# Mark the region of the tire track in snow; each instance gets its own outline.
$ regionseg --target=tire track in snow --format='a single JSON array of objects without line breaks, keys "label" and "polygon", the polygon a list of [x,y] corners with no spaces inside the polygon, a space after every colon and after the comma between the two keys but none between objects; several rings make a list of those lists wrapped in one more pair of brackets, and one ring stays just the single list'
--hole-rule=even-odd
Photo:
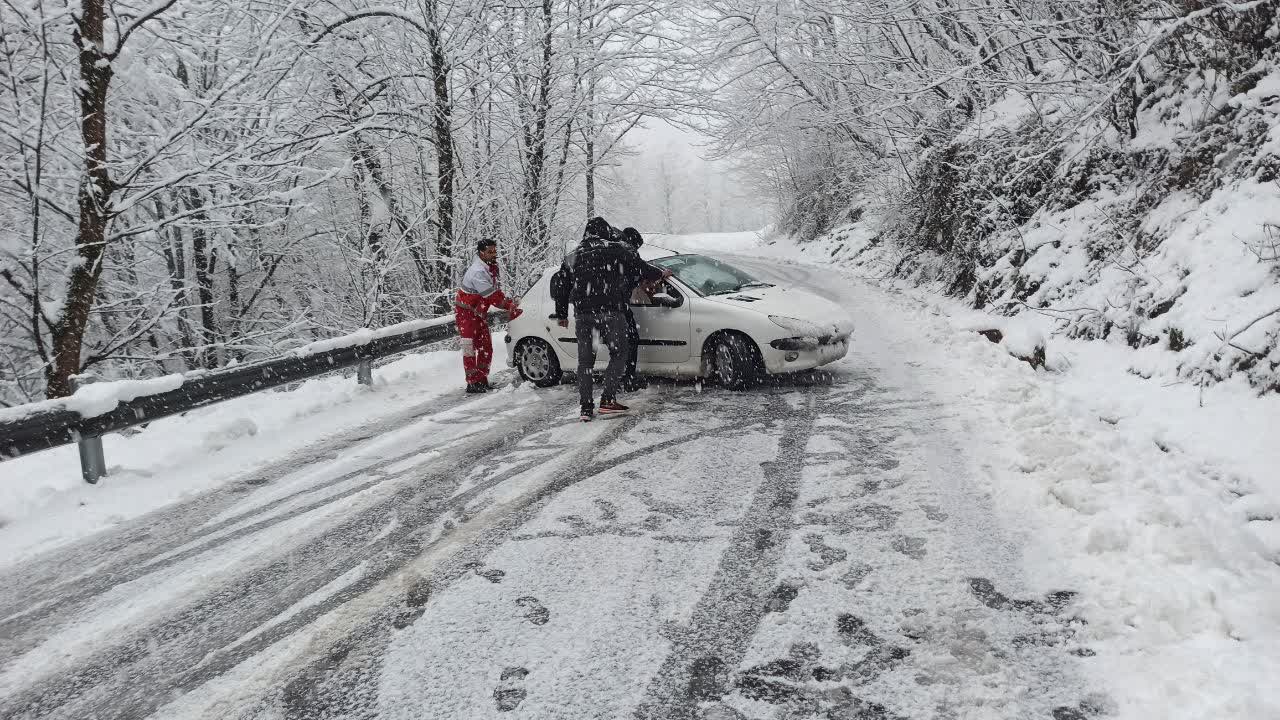
[{"label": "tire track in snow", "polygon": [[792,526],[792,509],[797,498],[807,439],[814,427],[819,393],[808,394],[803,412],[793,412],[775,396],[768,416],[785,418],[775,461],[763,464],[764,477],[747,512],[733,534],[709,588],[696,605],[689,626],[672,639],[674,648],[655,676],[634,715],[639,720],[695,719],[699,702],[715,699],[727,692],[727,675],[740,661],[763,616],[769,611],[774,576]]},{"label": "tire track in snow", "polygon": [[[372,619],[334,643],[296,675],[270,707],[259,707],[245,717],[282,717],[299,720],[369,717],[376,715],[378,671],[392,631],[406,627],[423,614],[425,608],[407,598],[394,606],[384,608]],[[597,461],[585,459],[627,436],[641,420],[669,406],[681,406],[686,403],[667,390],[657,395],[641,413],[613,420],[608,434],[580,452],[583,461],[570,460],[568,470],[520,501],[496,522],[480,530],[477,537],[441,563],[432,575],[417,585],[422,595],[438,594],[481,565],[494,548],[516,537],[520,528],[535,518],[556,496],[576,484],[648,456],[720,436],[730,435],[773,422],[753,409],[717,427],[688,433]]]},{"label": "tire track in snow", "polygon": [[[236,540],[365,491],[396,477],[387,474],[282,514],[270,515],[275,509],[366,474],[375,474],[424,452],[420,446],[407,453],[356,464],[348,470],[212,524],[205,521],[246,500],[245,490],[269,486],[273,480],[320,466],[342,453],[366,442],[452,410],[475,398],[443,398],[376,422],[364,424],[337,437],[317,443],[224,486],[179,505],[143,516],[121,530],[108,532],[76,546],[37,557],[5,573],[5,592],[0,597],[0,653],[13,658],[41,641],[41,636],[65,622],[72,621],[91,601],[117,587],[150,575]],[[223,532],[258,516],[270,517],[229,533]],[[454,437],[451,442],[463,442],[477,433],[473,432]]]},{"label": "tire track in snow", "polygon": [[[279,557],[243,574],[124,641],[94,653],[88,660],[37,682],[0,703],[0,716],[11,711],[29,718],[45,717],[84,703],[90,707],[71,711],[71,717],[143,717],[179,693],[200,685],[371,588],[397,570],[432,541],[429,524],[461,508],[487,490],[543,462],[542,457],[530,460],[456,495],[457,469],[516,445],[533,427],[540,431],[560,408],[550,407],[527,419],[517,428],[495,428],[475,439],[467,448],[435,460],[421,481],[397,491],[393,496],[328,529],[309,542],[289,549]],[[277,616],[365,561],[371,564],[360,579],[241,644],[236,641],[273,620]],[[389,517],[396,516],[398,525],[389,533],[383,532]]]}]

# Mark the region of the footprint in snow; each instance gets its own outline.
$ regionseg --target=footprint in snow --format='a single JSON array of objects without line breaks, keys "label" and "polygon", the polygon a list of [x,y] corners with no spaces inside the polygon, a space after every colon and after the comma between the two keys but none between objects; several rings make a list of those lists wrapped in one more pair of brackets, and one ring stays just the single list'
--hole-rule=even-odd
[{"label": "footprint in snow", "polygon": [[501,582],[505,575],[504,571],[496,569],[486,569],[481,562],[471,562],[464,566],[465,568],[473,571],[476,575],[496,584]]},{"label": "footprint in snow", "polygon": [[618,516],[618,509],[616,505],[605,500],[597,498],[593,501],[599,510],[602,519],[608,521],[616,520]]},{"label": "footprint in snow", "polygon": [[405,598],[405,606],[393,614],[391,621],[393,628],[400,630],[412,625],[416,620],[424,614],[426,605],[431,597],[430,584],[426,580],[418,579],[409,586]]},{"label": "footprint in snow", "polygon": [[871,565],[861,562],[856,561],[851,563],[849,569],[838,579],[847,589],[853,589],[863,581],[871,573],[873,569]]},{"label": "footprint in snow", "polygon": [[827,545],[823,536],[819,534],[812,534],[804,536],[804,541],[812,552],[818,555],[818,559],[810,560],[808,566],[811,570],[821,571],[847,559],[847,551]]},{"label": "footprint in snow", "polygon": [[529,674],[528,670],[522,667],[508,667],[501,672],[499,685],[495,689],[493,694],[497,710],[501,712],[514,711],[527,696],[527,692],[524,686],[524,679]]},{"label": "footprint in snow", "polygon": [[1060,706],[1052,709],[1052,720],[1087,720],[1103,715],[1105,711],[1103,704],[1092,700],[1085,700],[1074,706]]},{"label": "footprint in snow", "polygon": [[925,547],[926,543],[925,539],[900,535],[894,538],[891,543],[891,547],[895,550],[914,559],[918,560],[922,559],[926,556],[927,552]]},{"label": "footprint in snow", "polygon": [[530,596],[525,596],[515,600],[516,604],[524,610],[524,617],[532,623],[539,626],[544,625],[549,622],[550,616],[550,612],[537,598]]},{"label": "footprint in snow", "polygon": [[930,504],[922,504],[921,507],[925,513],[927,518],[932,521],[939,522],[947,520],[949,516],[946,512],[942,511],[939,506]]},{"label": "footprint in snow", "polygon": [[783,583],[776,587],[769,595],[766,601],[766,612],[787,612],[791,603],[799,594],[799,586],[791,583]]},{"label": "footprint in snow", "polygon": [[847,645],[863,645],[875,647],[883,644],[882,640],[868,629],[862,619],[847,613],[838,615],[836,622],[837,633],[843,643]]}]

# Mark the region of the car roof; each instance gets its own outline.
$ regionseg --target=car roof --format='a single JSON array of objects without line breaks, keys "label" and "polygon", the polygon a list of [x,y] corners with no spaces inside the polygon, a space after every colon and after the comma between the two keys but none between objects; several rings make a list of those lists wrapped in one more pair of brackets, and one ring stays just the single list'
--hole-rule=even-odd
[{"label": "car roof", "polygon": [[652,260],[660,258],[673,256],[680,253],[664,248],[648,244],[645,244],[640,247],[639,252],[641,259],[646,260]]}]

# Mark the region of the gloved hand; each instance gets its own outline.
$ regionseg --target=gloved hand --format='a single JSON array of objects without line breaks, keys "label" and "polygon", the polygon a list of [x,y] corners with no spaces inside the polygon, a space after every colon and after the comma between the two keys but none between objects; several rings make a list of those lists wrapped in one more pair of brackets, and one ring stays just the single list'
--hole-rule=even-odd
[{"label": "gloved hand", "polygon": [[568,318],[561,318],[556,321],[558,325],[563,328],[567,328],[569,324]]}]

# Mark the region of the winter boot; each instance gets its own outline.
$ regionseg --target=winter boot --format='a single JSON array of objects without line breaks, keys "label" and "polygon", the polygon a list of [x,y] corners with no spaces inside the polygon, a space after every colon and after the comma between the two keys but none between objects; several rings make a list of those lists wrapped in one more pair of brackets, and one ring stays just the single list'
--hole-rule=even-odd
[{"label": "winter boot", "polygon": [[594,411],[592,407],[589,406],[581,408],[580,419],[581,422],[589,422],[593,419],[594,415]]},{"label": "winter boot", "polygon": [[466,389],[466,393],[471,394],[477,394],[486,393],[489,389],[487,383],[480,383],[468,383]]}]

